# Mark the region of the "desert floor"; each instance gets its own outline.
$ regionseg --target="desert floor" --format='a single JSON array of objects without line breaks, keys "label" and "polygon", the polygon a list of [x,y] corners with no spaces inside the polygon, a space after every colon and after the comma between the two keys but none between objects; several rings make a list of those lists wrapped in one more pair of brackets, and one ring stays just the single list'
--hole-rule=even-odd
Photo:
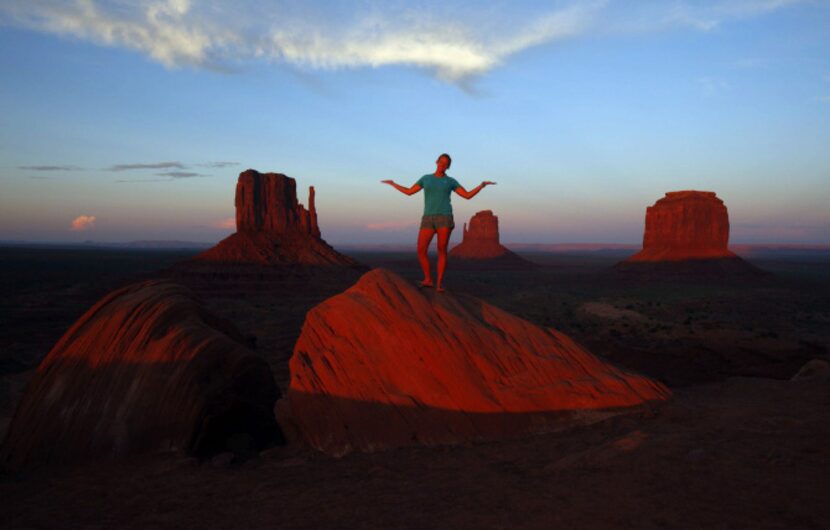
[{"label": "desert floor", "polygon": [[[666,382],[676,394],[672,402],[583,427],[521,439],[446,447],[414,447],[334,459],[302,447],[274,447],[245,462],[228,464],[222,459],[200,462],[179,454],[146,455],[63,468],[39,469],[0,476],[0,518],[11,528],[202,528],[206,527],[367,528],[830,528],[830,412],[830,383],[789,380],[806,361],[830,354],[830,256],[770,253],[754,257],[752,263],[770,274],[751,278],[688,278],[622,275],[611,269],[626,253],[596,252],[578,254],[523,254],[538,266],[532,270],[496,270],[451,263],[446,284],[448,291],[472,294],[531,321],[566,332],[596,354]],[[66,329],[101,296],[118,285],[153,276],[193,252],[0,247],[0,436],[4,431],[32,371]],[[278,285],[254,290],[195,285],[210,308],[229,318],[256,343],[256,351],[268,361],[281,388],[288,384],[287,362],[307,309],[348,286],[348,281],[322,281],[311,289]],[[415,282],[419,273],[413,256],[404,253],[354,252],[350,254],[370,266],[384,266]]]}]

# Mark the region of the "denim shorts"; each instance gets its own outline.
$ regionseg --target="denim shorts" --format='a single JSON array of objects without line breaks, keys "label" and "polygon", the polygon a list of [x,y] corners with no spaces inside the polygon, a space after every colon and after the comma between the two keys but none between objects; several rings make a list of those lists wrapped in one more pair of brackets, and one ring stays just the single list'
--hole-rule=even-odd
[{"label": "denim shorts", "polygon": [[422,218],[420,228],[423,229],[429,229],[436,230],[440,228],[447,228],[454,229],[454,220],[452,215],[424,215]]}]

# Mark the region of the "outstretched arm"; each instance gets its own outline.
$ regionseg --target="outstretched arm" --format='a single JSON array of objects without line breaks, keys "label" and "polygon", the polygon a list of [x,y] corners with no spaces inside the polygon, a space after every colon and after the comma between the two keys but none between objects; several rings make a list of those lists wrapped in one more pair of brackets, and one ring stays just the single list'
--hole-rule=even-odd
[{"label": "outstretched arm", "polygon": [[387,184],[393,187],[402,193],[408,195],[412,195],[416,193],[422,189],[421,185],[417,183],[408,188],[402,186],[396,183],[392,180],[383,180],[382,183]]},{"label": "outstretched arm", "polygon": [[471,199],[481,191],[485,187],[488,185],[495,185],[497,182],[489,181],[484,181],[472,190],[468,191],[462,186],[458,186],[455,190],[456,194],[468,200]]}]

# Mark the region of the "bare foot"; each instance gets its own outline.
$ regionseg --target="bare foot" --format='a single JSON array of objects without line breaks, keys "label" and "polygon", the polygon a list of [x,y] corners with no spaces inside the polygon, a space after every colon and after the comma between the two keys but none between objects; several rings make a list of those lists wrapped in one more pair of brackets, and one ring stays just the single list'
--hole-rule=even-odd
[{"label": "bare foot", "polygon": [[446,291],[445,290],[444,288],[439,286],[439,287],[436,288],[436,292],[438,293],[442,293]]},{"label": "bare foot", "polygon": [[420,282],[419,282],[418,286],[424,288],[429,287],[433,287],[434,285],[432,281],[430,280],[425,280]]}]

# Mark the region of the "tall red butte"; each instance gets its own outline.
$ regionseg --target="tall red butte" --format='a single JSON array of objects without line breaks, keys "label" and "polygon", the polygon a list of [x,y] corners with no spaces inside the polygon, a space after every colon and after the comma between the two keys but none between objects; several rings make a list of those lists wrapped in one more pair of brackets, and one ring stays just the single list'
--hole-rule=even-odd
[{"label": "tall red butte", "polygon": [[277,173],[261,173],[250,168],[240,174],[237,182],[235,200],[237,231],[211,248],[185,263],[190,266],[202,264],[271,265],[344,266],[360,266],[356,261],[337,252],[322,239],[317,219],[314,187],[309,188],[309,205],[307,209],[297,201],[296,182],[293,178]]},{"label": "tall red butte", "polygon": [[679,191],[669,192],[646,211],[645,228],[642,251],[629,258],[627,262],[649,262],[703,260],[730,258],[738,258],[735,254],[728,250],[729,224],[727,209],[722,200],[716,197],[715,192],[701,191]]},{"label": "tall red butte", "polygon": [[286,398],[276,404],[279,423],[289,435],[331,455],[417,444],[431,445],[510,437],[556,429],[574,422],[596,420],[605,412],[667,399],[671,392],[660,383],[619,369],[597,358],[557,330],[539,327],[473,297],[438,293],[416,288],[388,270],[376,269],[365,274],[352,288],[321,303],[309,312],[290,362],[291,379]]},{"label": "tall red butte", "polygon": [[175,449],[201,455],[231,450],[252,450],[282,438],[273,416],[273,406],[280,394],[267,364],[242,344],[243,338],[232,324],[208,312],[188,289],[172,283],[154,280],[123,287],[105,296],[71,326],[39,366],[22,397],[0,451],[0,462],[13,467],[67,462],[136,453]]},{"label": "tall red butte", "polygon": [[451,249],[450,256],[464,260],[487,261],[513,262],[530,265],[531,264],[500,244],[498,217],[490,210],[478,211],[470,220],[468,224],[464,224],[462,242]]}]

